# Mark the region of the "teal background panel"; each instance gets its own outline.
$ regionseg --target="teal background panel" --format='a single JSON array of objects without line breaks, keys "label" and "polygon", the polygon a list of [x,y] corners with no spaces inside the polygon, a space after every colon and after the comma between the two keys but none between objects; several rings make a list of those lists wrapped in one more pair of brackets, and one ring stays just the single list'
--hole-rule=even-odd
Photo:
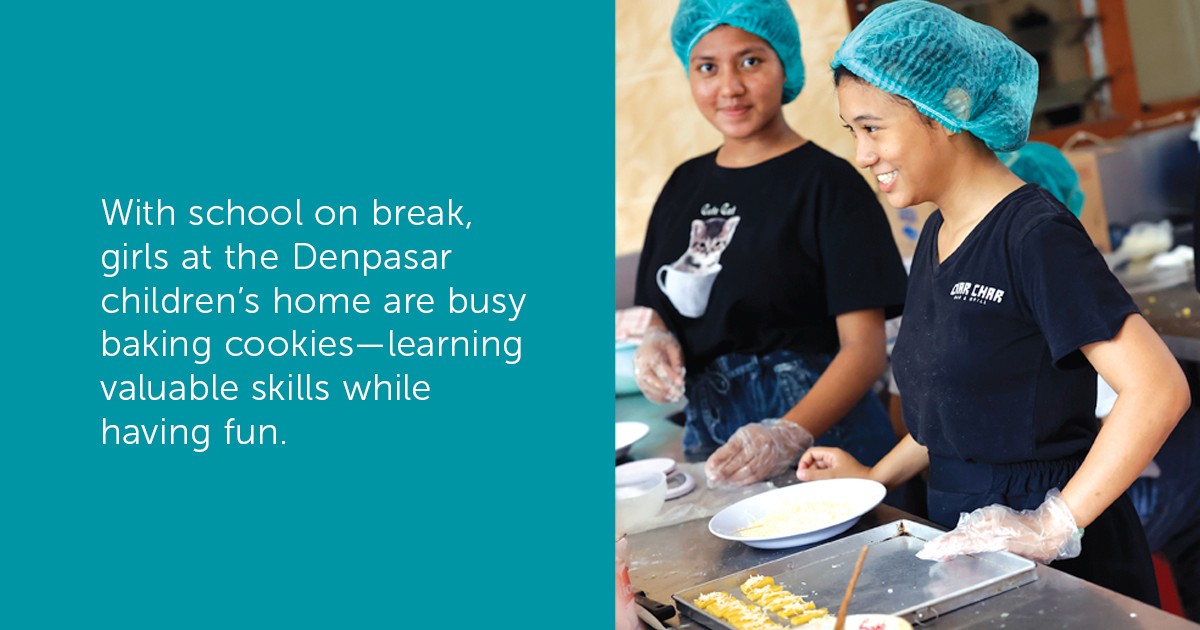
[{"label": "teal background panel", "polygon": [[[59,4],[10,10],[2,39],[6,57],[4,306],[3,544],[0,628],[336,627],[610,627],[612,355],[613,17],[608,3],[534,3],[152,4]],[[206,292],[273,292],[363,292],[373,299],[369,315],[102,315],[99,299],[122,286]],[[383,343],[389,334],[521,336],[521,362],[510,366],[497,357],[408,359],[364,349],[349,357],[267,357],[251,360],[221,356],[219,341],[234,335],[288,336],[292,333]],[[185,271],[177,266],[182,248],[205,245],[217,253],[227,245],[277,249],[286,264],[295,241],[330,249],[453,248],[446,270],[360,273],[327,270]],[[188,227],[187,205],[295,203],[305,208],[346,202],[359,208],[359,226]],[[241,385],[238,401],[105,402],[100,380],[218,376]],[[212,359],[200,365],[191,357],[103,358],[101,333],[213,336]],[[472,224],[470,231],[370,227],[371,201],[442,206],[452,197]],[[209,445],[102,445],[101,418],[113,424],[209,424]],[[376,375],[427,380],[432,390],[428,401],[347,402],[338,382]],[[107,226],[101,199],[162,199],[177,209],[176,226]],[[527,293],[520,318],[444,313],[450,286],[460,292]],[[252,401],[247,384],[263,378],[295,379],[298,374],[329,381],[329,400]],[[171,267],[103,276],[102,250],[146,246],[168,250]],[[387,292],[433,293],[438,315],[385,315],[380,298]],[[284,445],[224,445],[224,423],[231,416],[241,426],[274,424]]]}]

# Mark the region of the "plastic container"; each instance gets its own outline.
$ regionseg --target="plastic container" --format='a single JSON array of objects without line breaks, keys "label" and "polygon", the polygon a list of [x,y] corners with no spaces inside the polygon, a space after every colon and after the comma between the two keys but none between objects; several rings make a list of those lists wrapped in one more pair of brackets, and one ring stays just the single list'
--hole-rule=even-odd
[{"label": "plastic container", "polygon": [[618,537],[635,530],[656,516],[664,503],[667,491],[666,475],[658,470],[634,470],[616,471],[616,487],[615,491],[616,509],[616,532]]}]

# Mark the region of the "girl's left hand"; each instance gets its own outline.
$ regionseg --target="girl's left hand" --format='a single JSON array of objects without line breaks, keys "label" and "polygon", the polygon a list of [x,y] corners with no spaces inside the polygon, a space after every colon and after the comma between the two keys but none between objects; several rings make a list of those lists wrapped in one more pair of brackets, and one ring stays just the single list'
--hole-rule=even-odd
[{"label": "girl's left hand", "polygon": [[1016,511],[1003,505],[991,505],[960,516],[959,523],[955,529],[928,542],[917,555],[921,559],[943,561],[959,555],[997,551],[1008,551],[1041,563],[1077,557],[1081,551],[1082,530],[1077,527],[1074,517],[1057,489],[1052,489],[1043,504],[1035,510]]}]

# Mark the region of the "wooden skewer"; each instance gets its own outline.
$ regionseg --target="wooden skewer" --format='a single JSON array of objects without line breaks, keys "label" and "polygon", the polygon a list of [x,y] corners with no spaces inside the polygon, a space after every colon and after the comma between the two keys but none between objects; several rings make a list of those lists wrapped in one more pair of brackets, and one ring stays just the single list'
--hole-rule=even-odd
[{"label": "wooden skewer", "polygon": [[843,598],[834,630],[844,630],[849,603],[858,578],[861,572],[869,546],[864,545],[860,552],[852,575]]}]

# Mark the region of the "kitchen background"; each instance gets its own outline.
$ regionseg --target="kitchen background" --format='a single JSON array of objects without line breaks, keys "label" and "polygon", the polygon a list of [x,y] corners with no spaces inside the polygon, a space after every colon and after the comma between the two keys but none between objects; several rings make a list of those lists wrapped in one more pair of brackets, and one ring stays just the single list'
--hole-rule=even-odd
[{"label": "kitchen background", "polygon": [[[1042,75],[1032,137],[1065,149],[1080,175],[1087,202],[1081,219],[1103,252],[1111,248],[1110,223],[1119,230],[1136,222],[1170,219],[1176,230],[1176,241],[1191,244],[1191,217],[1196,194],[1200,155],[1189,134],[1200,107],[1200,0],[948,0],[941,3],[1003,31],[1038,58]],[[632,271],[654,201],[671,171],[683,160],[715,149],[721,138],[694,108],[686,76],[669,43],[669,26],[678,3],[673,0],[616,0],[616,177],[615,224],[619,307],[623,281]],[[807,79],[802,94],[783,111],[795,130],[848,161],[853,159],[853,140],[841,126],[828,61],[851,28],[880,1],[791,0],[801,32]],[[902,254],[910,254],[921,224],[931,208],[893,209],[882,199]]]}]

